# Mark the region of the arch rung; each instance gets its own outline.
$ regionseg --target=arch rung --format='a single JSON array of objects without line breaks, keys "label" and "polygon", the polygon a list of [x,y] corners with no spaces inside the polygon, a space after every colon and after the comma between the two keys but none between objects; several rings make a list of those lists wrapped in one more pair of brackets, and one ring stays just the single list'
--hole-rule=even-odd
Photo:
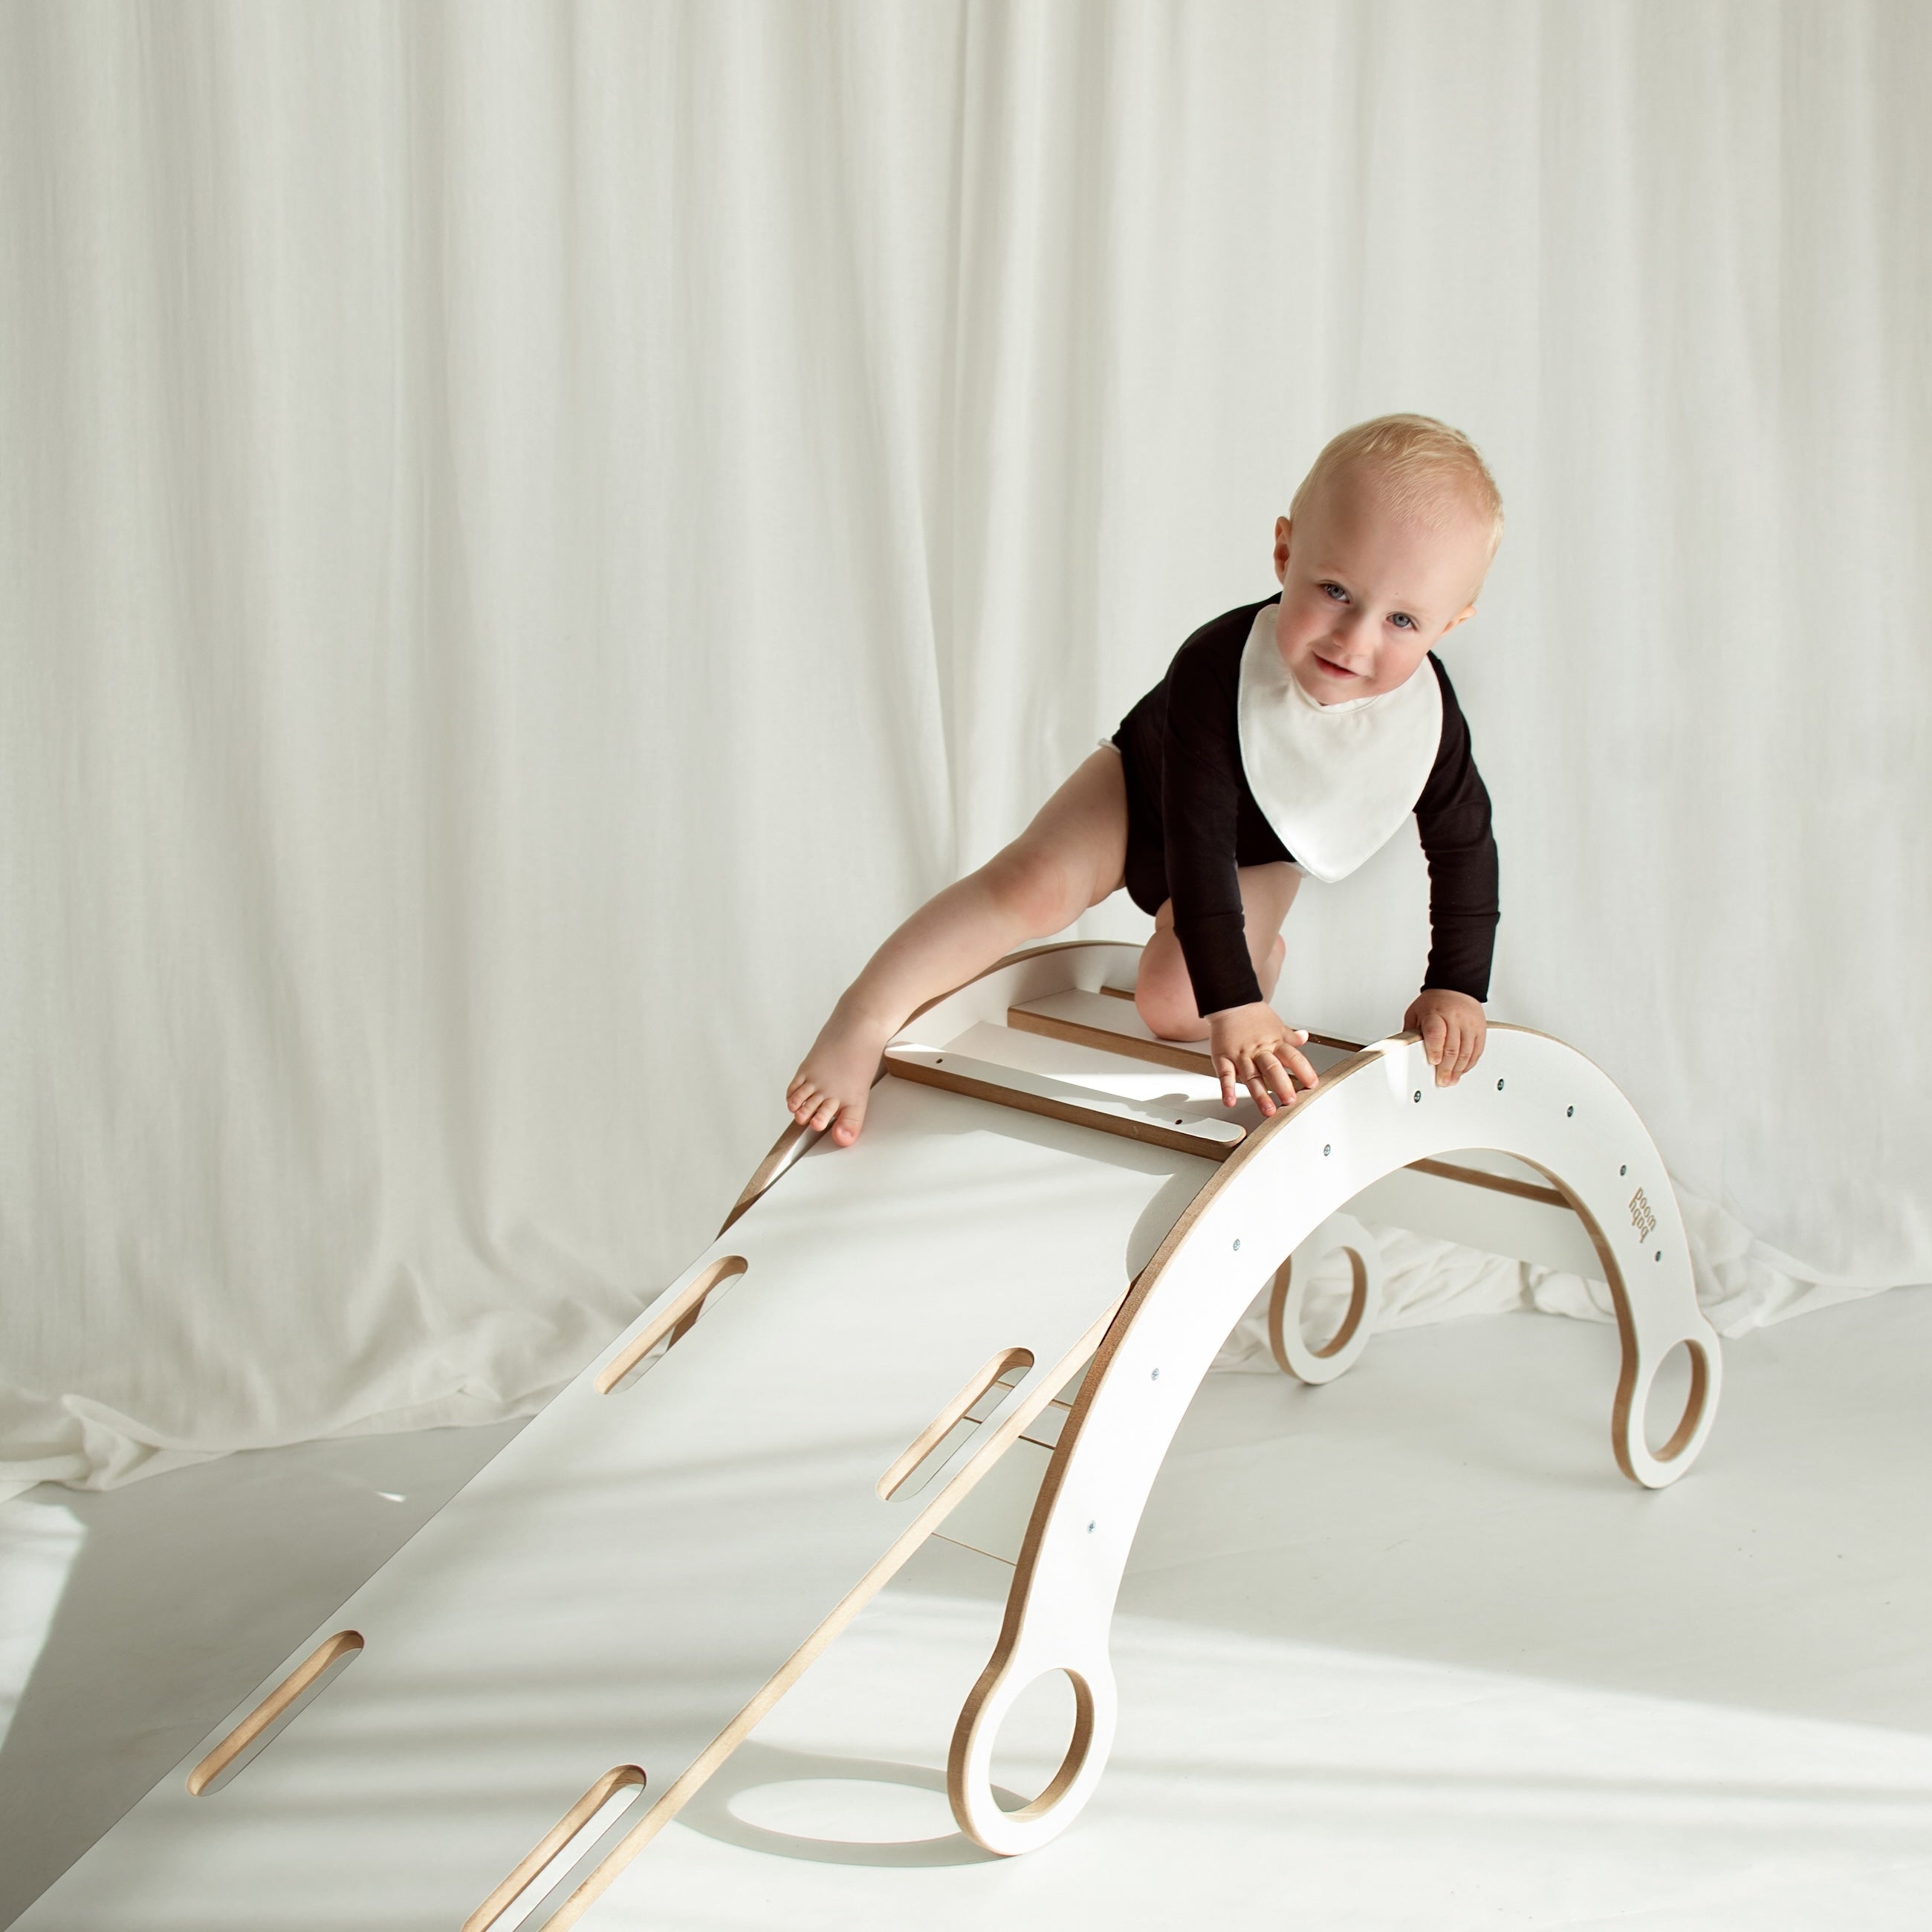
[{"label": "arch rung", "polygon": [[[1129,994],[1106,986],[1095,994],[1072,989],[1010,1006],[1006,1024],[1017,1030],[1028,1031],[1198,1073],[1209,1070],[1209,1058],[1205,1043],[1173,1041],[1156,1038],[1141,1019]],[[1307,1040],[1318,1071],[1323,1070],[1323,1055],[1332,1060],[1363,1050],[1364,1043],[1311,1032]]]},{"label": "arch rung", "polygon": [[1212,1160],[1224,1160],[1244,1139],[1246,1130],[1238,1123],[1156,1110],[1034,1073],[950,1052],[916,1048],[894,1048],[885,1055],[888,1073],[907,1080]]}]

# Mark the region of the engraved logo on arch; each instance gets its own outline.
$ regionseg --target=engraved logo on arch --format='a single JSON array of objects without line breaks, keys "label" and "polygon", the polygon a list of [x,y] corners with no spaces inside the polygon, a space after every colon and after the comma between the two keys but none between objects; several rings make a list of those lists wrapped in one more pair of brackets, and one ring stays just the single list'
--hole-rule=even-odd
[{"label": "engraved logo on arch", "polygon": [[1656,1226],[1656,1218],[1643,1189],[1640,1187],[1633,1196],[1629,1205],[1632,1222],[1640,1240],[1648,1240]]}]

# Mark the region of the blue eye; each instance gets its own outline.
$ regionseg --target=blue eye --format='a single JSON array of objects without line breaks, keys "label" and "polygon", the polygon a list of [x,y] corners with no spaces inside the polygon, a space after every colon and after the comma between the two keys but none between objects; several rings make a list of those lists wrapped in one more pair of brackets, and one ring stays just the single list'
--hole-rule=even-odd
[{"label": "blue eye", "polygon": [[1392,615],[1390,620],[1393,623],[1412,630],[1416,628],[1414,620],[1404,613],[1396,613]]},{"label": "blue eye", "polygon": [[1318,586],[1336,601],[1346,601],[1347,594],[1340,586],[1332,582],[1324,582]]}]

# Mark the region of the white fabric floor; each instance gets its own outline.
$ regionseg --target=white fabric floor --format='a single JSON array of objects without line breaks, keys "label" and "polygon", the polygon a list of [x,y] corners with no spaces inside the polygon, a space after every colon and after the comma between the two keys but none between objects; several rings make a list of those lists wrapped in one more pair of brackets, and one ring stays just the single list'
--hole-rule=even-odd
[{"label": "white fabric floor", "polygon": [[[1118,1750],[1097,1798],[1068,1836],[1030,1858],[992,1861],[952,1832],[941,1770],[953,1712],[990,1646],[1008,1571],[953,1545],[929,1545],[594,1911],[592,1927],[1042,1927],[1304,1924],[1330,1932],[1615,1926],[1658,1932],[1889,1931],[1932,1922],[1932,1533],[1920,1490],[1928,1428],[1916,1365],[1932,1346],[1932,1295],[1906,1292],[1749,1334],[1728,1345],[1726,1406],[1706,1459],[1676,1489],[1648,1495],[1615,1474],[1606,1426],[1617,1345],[1607,1329],[1524,1315],[1380,1336],[1358,1372],[1324,1390],[1249,1376],[1210,1377],[1174,1449],[1138,1542],[1114,1630],[1124,1711]],[[0,1923],[4,1923],[228,1714],[283,1657],[514,1432],[514,1424],[249,1453],[103,1495],[40,1487],[0,1508]],[[1059,1713],[1022,1706],[1003,1744],[1002,1782],[1030,1790],[1047,1774]],[[263,1932],[304,1926],[297,1900]]]}]

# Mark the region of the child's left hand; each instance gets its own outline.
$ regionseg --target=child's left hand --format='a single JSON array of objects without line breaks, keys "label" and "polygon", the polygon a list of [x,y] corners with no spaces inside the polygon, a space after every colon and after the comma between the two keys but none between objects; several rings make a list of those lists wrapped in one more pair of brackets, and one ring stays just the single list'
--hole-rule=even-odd
[{"label": "child's left hand", "polygon": [[1427,1059],[1436,1069],[1436,1085],[1451,1086],[1480,1059],[1486,1041],[1486,1020],[1481,1004],[1466,994],[1442,988],[1425,988],[1411,1004],[1403,1018],[1403,1029],[1420,1034]]}]

